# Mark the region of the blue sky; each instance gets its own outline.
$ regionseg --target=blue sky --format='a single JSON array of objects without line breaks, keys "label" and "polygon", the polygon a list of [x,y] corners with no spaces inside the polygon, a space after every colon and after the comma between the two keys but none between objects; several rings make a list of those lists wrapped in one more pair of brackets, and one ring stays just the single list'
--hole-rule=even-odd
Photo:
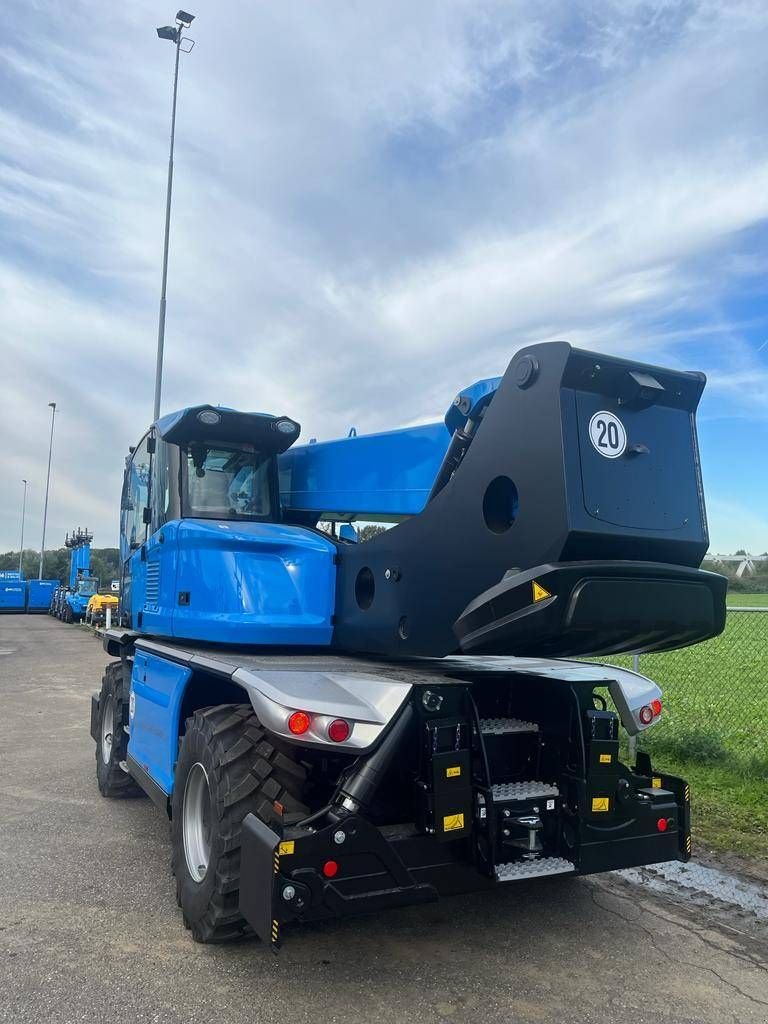
[{"label": "blue sky", "polygon": [[[440,417],[458,388],[475,379],[500,373],[518,346],[561,337],[581,346],[708,373],[699,424],[713,550],[768,550],[768,134],[766,130],[768,7],[762,0],[615,0],[524,3],[507,0],[392,0],[384,5],[336,0],[271,4],[203,0],[194,7],[196,48],[182,62],[163,409],[204,401],[290,414],[319,439]],[[0,357],[6,370],[0,408],[0,550],[17,546],[22,476],[31,480],[27,540],[39,544],[50,400],[60,403],[47,542],[54,547],[75,524],[93,528],[98,546],[115,544],[122,457],[150,421],[173,49],[154,33],[176,10],[140,0],[123,7],[74,1],[6,0],[0,9]]]}]

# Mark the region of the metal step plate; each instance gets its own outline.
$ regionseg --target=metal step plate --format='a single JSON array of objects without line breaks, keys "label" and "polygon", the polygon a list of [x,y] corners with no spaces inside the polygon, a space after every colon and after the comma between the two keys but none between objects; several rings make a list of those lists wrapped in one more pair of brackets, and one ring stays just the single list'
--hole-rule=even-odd
[{"label": "metal step plate", "polygon": [[560,794],[556,785],[537,781],[523,781],[517,782],[494,784],[491,788],[494,802],[517,801],[549,797],[556,797]]},{"label": "metal step plate", "polygon": [[483,735],[502,735],[518,733],[534,733],[539,731],[539,727],[537,723],[524,721],[511,718],[496,718],[492,719],[480,719],[480,730]]},{"label": "metal step plate", "polygon": [[556,857],[549,857],[526,861],[522,860],[498,865],[495,870],[495,875],[498,882],[512,881],[535,877],[540,877],[575,872],[574,864],[562,858]]}]

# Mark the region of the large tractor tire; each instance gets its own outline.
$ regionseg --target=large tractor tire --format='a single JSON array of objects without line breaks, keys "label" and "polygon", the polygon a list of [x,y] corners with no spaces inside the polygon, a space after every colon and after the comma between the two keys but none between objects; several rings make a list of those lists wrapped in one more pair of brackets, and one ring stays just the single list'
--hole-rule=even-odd
[{"label": "large tractor tire", "polygon": [[243,820],[250,811],[266,822],[274,821],[274,803],[281,804],[286,821],[296,821],[310,813],[302,800],[306,782],[306,770],[291,756],[292,749],[278,750],[258,721],[250,705],[224,705],[200,710],[187,720],[176,769],[172,805],[172,869],[176,879],[176,896],[186,925],[197,942],[214,943],[243,939],[254,934],[239,912],[240,861]]},{"label": "large tractor tire", "polygon": [[96,744],[96,769],[98,785],[102,796],[113,798],[126,798],[144,796],[143,791],[126,771],[119,764],[126,760],[128,737],[123,727],[128,723],[127,705],[123,693],[122,663],[114,662],[106,667],[99,697],[99,717],[98,738]]}]

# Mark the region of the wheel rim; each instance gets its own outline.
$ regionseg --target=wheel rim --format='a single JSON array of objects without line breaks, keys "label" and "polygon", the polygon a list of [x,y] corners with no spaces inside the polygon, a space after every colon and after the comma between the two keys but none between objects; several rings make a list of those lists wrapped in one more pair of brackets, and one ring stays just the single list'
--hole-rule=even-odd
[{"label": "wheel rim", "polygon": [[102,759],[105,765],[110,764],[113,742],[114,720],[114,702],[111,694],[105,698],[104,712],[102,719],[102,726],[101,751]]},{"label": "wheel rim", "polygon": [[197,762],[192,767],[186,781],[182,817],[183,838],[186,863],[190,875],[195,882],[202,882],[207,873],[210,857],[211,803],[208,775],[202,764]]}]

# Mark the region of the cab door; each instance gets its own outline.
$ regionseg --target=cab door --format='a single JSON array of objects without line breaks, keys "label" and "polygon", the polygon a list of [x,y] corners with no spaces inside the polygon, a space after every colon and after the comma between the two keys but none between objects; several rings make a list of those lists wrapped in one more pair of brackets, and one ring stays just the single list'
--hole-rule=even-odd
[{"label": "cab door", "polygon": [[126,466],[121,504],[121,521],[120,550],[123,573],[121,595],[120,618],[133,628],[140,629],[146,588],[146,543],[148,532],[150,485],[152,456],[150,452],[150,436],[148,433],[130,456]]}]

